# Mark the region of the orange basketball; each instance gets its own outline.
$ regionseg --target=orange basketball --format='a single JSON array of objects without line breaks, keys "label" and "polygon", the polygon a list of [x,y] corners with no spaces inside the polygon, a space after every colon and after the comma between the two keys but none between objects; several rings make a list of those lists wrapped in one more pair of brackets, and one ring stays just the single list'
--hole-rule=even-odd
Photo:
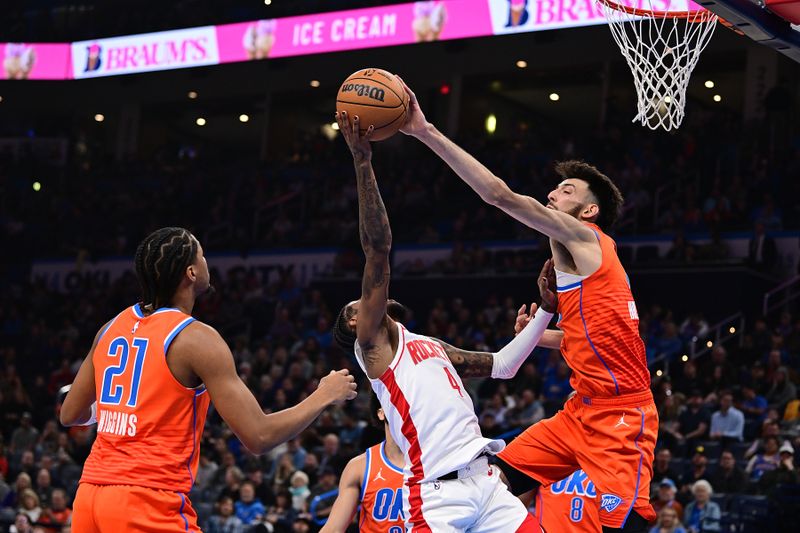
[{"label": "orange basketball", "polygon": [[381,69],[373,68],[366,68],[358,71],[349,76],[342,84],[337,95],[336,108],[338,112],[346,111],[351,119],[357,115],[360,120],[361,134],[365,133],[370,124],[375,127],[372,140],[377,141],[386,139],[396,133],[405,122],[409,100],[408,96],[399,80],[391,73]]}]

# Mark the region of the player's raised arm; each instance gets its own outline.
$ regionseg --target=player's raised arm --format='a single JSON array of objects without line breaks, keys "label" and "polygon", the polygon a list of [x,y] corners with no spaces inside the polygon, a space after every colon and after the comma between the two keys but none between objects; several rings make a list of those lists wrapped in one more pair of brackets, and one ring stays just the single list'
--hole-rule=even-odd
[{"label": "player's raised arm", "polygon": [[413,92],[404,84],[410,99],[407,123],[399,131],[417,138],[434,151],[464,181],[486,202],[501,209],[522,223],[560,242],[569,248],[571,243],[580,242],[590,242],[595,238],[593,232],[571,215],[547,208],[535,199],[513,192],[503,180],[498,177],[476,159],[437,130],[425,117]]},{"label": "player's raised arm", "polygon": [[200,322],[192,322],[175,340],[170,349],[171,356],[186,358],[193,372],[204,382],[216,409],[235,434],[252,453],[258,454],[265,453],[276,446],[293,438],[307,427],[330,405],[355,398],[356,394],[356,385],[353,377],[347,370],[333,371],[321,380],[316,390],[299,404],[275,413],[265,415],[256,399],[237,374],[230,349],[216,330]]},{"label": "player's raised arm", "polygon": [[336,115],[340,130],[352,153],[356,172],[359,213],[359,235],[366,262],[362,279],[362,290],[356,326],[357,340],[366,357],[369,358],[386,315],[390,274],[390,261],[389,257],[392,241],[392,235],[388,217],[378,186],[371,163],[372,152],[370,142],[373,131],[371,124],[364,135],[359,134],[359,116],[349,117],[345,111]]},{"label": "player's raised arm", "polygon": [[366,454],[362,454],[349,461],[341,476],[339,484],[339,491],[328,518],[320,533],[344,533],[352,522],[360,501],[360,491],[366,465]]},{"label": "player's raised arm", "polygon": [[537,281],[542,299],[541,307],[537,310],[535,304],[531,304],[532,322],[522,329],[511,342],[496,353],[480,352],[473,352],[459,349],[439,340],[448,356],[461,377],[489,377],[507,379],[514,377],[521,366],[540,341],[557,307],[557,297],[555,289],[555,276],[552,258],[545,262]]}]

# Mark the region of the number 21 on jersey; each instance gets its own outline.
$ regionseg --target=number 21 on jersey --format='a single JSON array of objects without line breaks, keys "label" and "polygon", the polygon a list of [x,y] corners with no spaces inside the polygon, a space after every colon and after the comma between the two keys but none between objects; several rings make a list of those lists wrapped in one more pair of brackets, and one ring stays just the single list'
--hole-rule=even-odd
[{"label": "number 21 on jersey", "polygon": [[[118,364],[109,365],[104,371],[100,398],[99,403],[107,405],[120,405],[125,397],[127,397],[125,405],[129,407],[135,407],[137,403],[142,371],[148,344],[148,339],[142,338],[134,338],[131,343],[124,337],[117,337],[110,344],[107,356],[119,358]],[[120,383],[114,384],[114,379],[125,373],[131,361],[129,355],[133,350],[133,370],[129,384]]]}]

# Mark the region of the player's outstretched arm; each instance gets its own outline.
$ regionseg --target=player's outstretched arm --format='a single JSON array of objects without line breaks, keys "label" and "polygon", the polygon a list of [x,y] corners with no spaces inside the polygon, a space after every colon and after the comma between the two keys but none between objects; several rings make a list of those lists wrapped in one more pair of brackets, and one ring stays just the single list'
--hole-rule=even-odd
[{"label": "player's outstretched arm", "polygon": [[520,222],[560,242],[569,248],[570,243],[591,242],[595,237],[593,232],[571,215],[547,208],[540,202],[530,197],[516,193],[510,189],[504,181],[495,175],[476,159],[449,139],[426,120],[416,97],[411,89],[403,82],[410,99],[408,120],[400,131],[417,138],[430,148],[465,182],[486,202],[499,208]]},{"label": "player's outstretched arm", "polygon": [[355,398],[356,386],[353,376],[346,370],[333,371],[321,380],[316,390],[299,404],[275,413],[265,415],[256,399],[237,374],[230,349],[216,330],[200,322],[193,322],[174,340],[169,353],[188,361],[192,371],[203,381],[218,412],[245,446],[254,454],[263,454],[276,446],[293,438],[307,427],[330,405]]},{"label": "player's outstretched arm", "polygon": [[339,492],[330,512],[328,519],[319,533],[344,533],[352,522],[360,501],[360,491],[366,465],[366,455],[362,454],[349,461],[341,476],[339,486]]},{"label": "player's outstretched arm", "polygon": [[92,345],[73,382],[63,402],[59,415],[61,424],[65,426],[88,425],[96,423],[96,395],[94,370],[92,357],[98,342],[100,338],[110,323],[109,321],[97,332]]},{"label": "player's outstretched arm", "polygon": [[390,255],[392,240],[392,235],[388,217],[378,186],[371,163],[372,152],[370,142],[374,126],[369,126],[365,134],[360,134],[360,122],[358,116],[349,117],[345,111],[336,115],[340,130],[353,156],[356,174],[359,212],[359,237],[366,259],[362,282],[362,291],[356,326],[358,342],[369,365],[375,351],[375,343],[386,315],[390,274]]},{"label": "player's outstretched arm", "polygon": [[514,339],[497,353],[463,351],[439,340],[449,358],[461,377],[489,377],[507,379],[514,377],[521,366],[540,341],[557,307],[557,297],[555,291],[555,277],[552,260],[547,260],[543,267],[537,281],[542,299],[541,308],[537,309],[535,304],[531,304],[531,323],[516,335]]}]

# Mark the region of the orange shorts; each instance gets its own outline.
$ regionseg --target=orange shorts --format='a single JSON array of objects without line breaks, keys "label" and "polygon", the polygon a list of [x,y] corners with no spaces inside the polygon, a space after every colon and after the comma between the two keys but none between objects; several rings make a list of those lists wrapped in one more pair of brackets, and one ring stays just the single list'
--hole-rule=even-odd
[{"label": "orange shorts", "polygon": [[73,506],[72,523],[72,530],[81,533],[107,533],[130,532],[160,533],[173,532],[201,532],[197,522],[197,516],[187,496],[178,492],[127,485],[96,485],[89,483],[80,483]]},{"label": "orange shorts", "polygon": [[601,524],[613,528],[623,527],[632,509],[649,521],[655,520],[656,514],[650,503],[650,484],[659,423],[657,411],[650,390],[640,393],[610,398],[592,398],[576,395],[566,401],[564,408],[551,418],[535,424],[510,443],[499,455],[502,460],[518,470],[545,485],[564,479],[578,469],[583,469],[595,485]]}]

